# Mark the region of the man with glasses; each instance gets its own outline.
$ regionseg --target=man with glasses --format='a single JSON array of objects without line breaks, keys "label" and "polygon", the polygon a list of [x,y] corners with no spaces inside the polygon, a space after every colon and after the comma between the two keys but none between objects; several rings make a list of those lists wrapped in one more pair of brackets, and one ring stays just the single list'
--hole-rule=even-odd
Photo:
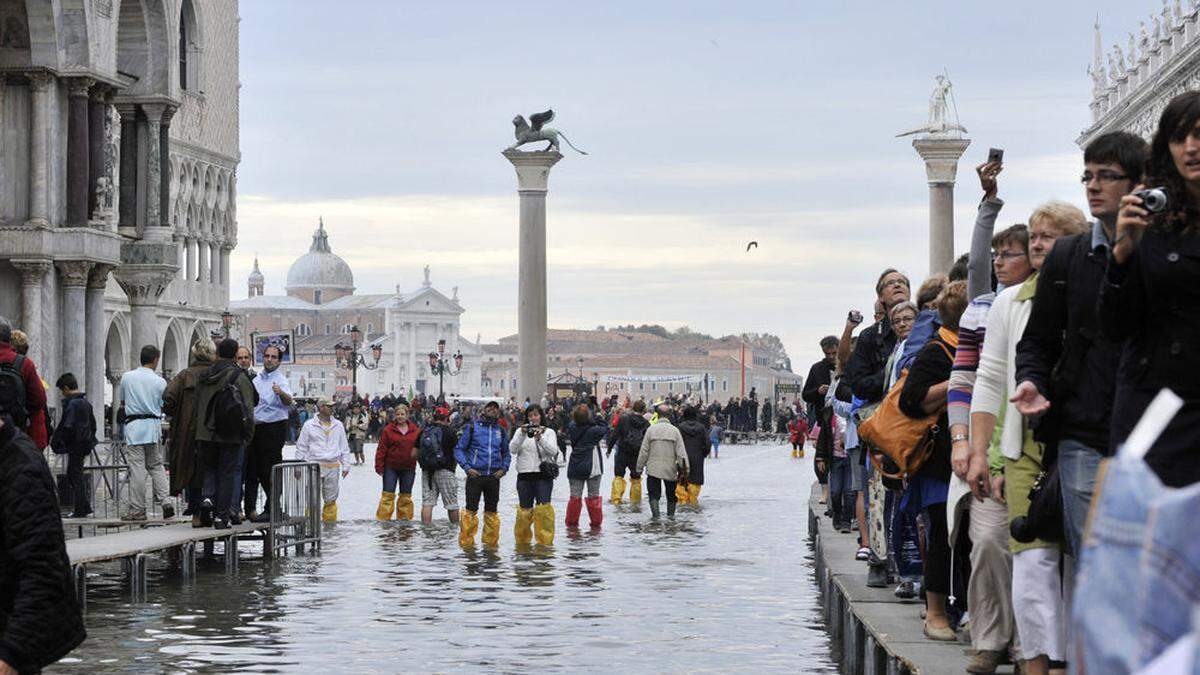
[{"label": "man with glasses", "polygon": [[1047,455],[1053,456],[1052,446],[1057,443],[1058,465],[1063,497],[1065,527],[1071,550],[1077,554],[1100,459],[1113,453],[1108,440],[1116,374],[1122,345],[1107,340],[1097,326],[1096,305],[1113,239],[1120,200],[1139,183],[1149,148],[1141,138],[1122,131],[1099,136],[1085,149],[1083,183],[1093,221],[1091,232],[1059,238],[1043,264],[1028,323],[1015,355],[1017,385],[1012,398],[1021,414],[1034,421],[1035,439],[1048,444]]},{"label": "man with glasses", "polygon": [[[253,383],[258,396],[258,402],[254,409],[255,427],[254,434],[247,449],[244,501],[245,514],[255,522],[268,522],[270,518],[270,508],[273,497],[271,479],[272,467],[282,461],[282,447],[287,438],[290,406],[294,403],[286,376],[279,370],[281,351],[277,346],[267,346],[263,352],[263,370],[254,377]],[[263,486],[267,496],[262,513],[254,514],[259,483]]]}]

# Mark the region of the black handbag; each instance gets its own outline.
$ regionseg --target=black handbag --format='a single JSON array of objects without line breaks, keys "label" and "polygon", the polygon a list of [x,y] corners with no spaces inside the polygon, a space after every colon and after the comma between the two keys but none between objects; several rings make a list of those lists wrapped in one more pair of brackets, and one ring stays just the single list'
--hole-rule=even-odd
[{"label": "black handbag", "polygon": [[1029,493],[1030,504],[1027,516],[1016,517],[1010,525],[1010,533],[1014,540],[1023,543],[1028,543],[1038,539],[1049,542],[1065,542],[1061,484],[1056,464],[1038,475]]},{"label": "black handbag", "polygon": [[540,471],[542,478],[552,480],[556,479],[559,474],[559,467],[555,461],[544,461],[540,463]]}]

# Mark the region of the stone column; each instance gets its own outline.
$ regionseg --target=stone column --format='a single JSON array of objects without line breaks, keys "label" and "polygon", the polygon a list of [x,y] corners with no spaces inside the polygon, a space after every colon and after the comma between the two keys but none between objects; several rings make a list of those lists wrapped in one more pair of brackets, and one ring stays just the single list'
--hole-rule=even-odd
[{"label": "stone column", "polygon": [[409,386],[415,388],[417,376],[416,363],[416,339],[417,327],[414,322],[407,322],[407,326],[409,330],[408,373]]},{"label": "stone column", "polygon": [[44,334],[42,330],[42,287],[44,278],[51,267],[51,261],[43,259],[13,259],[12,264],[21,273],[22,285],[22,314],[20,328],[27,334],[30,345],[28,355],[39,368],[43,368],[42,350]]},{"label": "stone column", "polygon": [[66,207],[66,224],[70,226],[86,226],[89,214],[89,174],[90,152],[89,115],[89,91],[94,82],[91,78],[68,78],[68,95],[67,172]]},{"label": "stone column", "polygon": [[141,348],[149,343],[161,347],[162,342],[157,330],[157,309],[159,299],[174,276],[177,266],[160,264],[122,264],[114,273],[118,282],[127,295],[131,309],[130,315],[131,325],[131,367],[137,367]]},{"label": "stone column", "polygon": [[198,272],[197,281],[204,283],[208,281],[209,277],[209,273],[208,269],[210,260],[209,247],[208,243],[200,240],[197,245]]},{"label": "stone column", "polygon": [[86,365],[86,378],[84,382],[84,389],[94,409],[95,417],[98,421],[97,438],[103,439],[103,424],[98,422],[104,419],[104,400],[103,389],[106,375],[105,370],[105,352],[107,337],[104,298],[108,277],[112,266],[103,264],[95,264],[88,275],[86,290],[85,347]]},{"label": "stone column", "polygon": [[185,277],[188,282],[197,280],[196,251],[196,242],[194,238],[187,237],[185,241],[186,273]]},{"label": "stone column", "polygon": [[137,208],[138,158],[137,126],[136,122],[137,106],[132,104],[123,104],[116,106],[120,117],[119,205],[118,230],[121,234],[132,237],[137,235]]},{"label": "stone column", "polygon": [[34,226],[48,226],[50,222],[49,217],[49,113],[48,109],[55,79],[47,73],[37,72],[29,75],[31,95],[30,142],[29,210],[28,224]]},{"label": "stone column", "polygon": [[225,246],[219,247],[219,262],[217,284],[222,287],[228,286],[229,282],[229,268],[231,247]]},{"label": "stone column", "polygon": [[929,136],[913,139],[913,146],[925,162],[929,189],[929,252],[930,274],[946,273],[953,264],[955,256],[954,247],[953,196],[958,160],[969,145],[970,139]]},{"label": "stone column", "polygon": [[177,109],[173,106],[166,106],[163,112],[157,137],[151,136],[152,139],[157,138],[159,158],[159,203],[160,225],[164,227],[170,227],[174,224],[171,220],[170,201],[170,184],[171,176],[169,154],[169,127],[172,118]]},{"label": "stone column", "polygon": [[518,400],[539,401],[545,390],[547,358],[547,343],[546,198],[549,171],[563,156],[557,152],[525,152],[507,150],[503,153],[516,169],[520,197],[518,327],[519,380]]},{"label": "stone column", "polygon": [[82,382],[86,382],[86,290],[92,262],[73,260],[71,261],[57,261],[56,265],[60,273],[63,292],[62,325],[62,356],[61,367],[63,372],[71,372]]},{"label": "stone column", "polygon": [[164,234],[160,229],[164,224],[164,216],[162,208],[162,161],[163,163],[161,136],[162,120],[168,106],[157,104],[142,105],[145,118],[147,145],[147,153],[145,165],[146,174],[145,227],[142,237],[154,240],[160,240]]},{"label": "stone column", "polygon": [[88,212],[90,218],[99,219],[102,206],[98,192],[99,186],[98,181],[106,172],[104,151],[107,134],[107,88],[101,84],[92,87],[88,110],[88,129],[89,133],[88,154],[89,179],[88,184]]}]

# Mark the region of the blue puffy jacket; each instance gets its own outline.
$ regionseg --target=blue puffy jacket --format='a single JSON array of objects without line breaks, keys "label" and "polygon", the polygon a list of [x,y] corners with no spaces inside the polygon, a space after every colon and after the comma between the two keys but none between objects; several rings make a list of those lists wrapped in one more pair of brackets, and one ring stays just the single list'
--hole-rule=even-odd
[{"label": "blue puffy jacket", "polygon": [[465,471],[474,470],[483,475],[489,475],[501,469],[508,471],[510,464],[509,440],[505,430],[497,422],[486,422],[481,419],[477,419],[469,424],[462,432],[454,451],[456,461]]}]

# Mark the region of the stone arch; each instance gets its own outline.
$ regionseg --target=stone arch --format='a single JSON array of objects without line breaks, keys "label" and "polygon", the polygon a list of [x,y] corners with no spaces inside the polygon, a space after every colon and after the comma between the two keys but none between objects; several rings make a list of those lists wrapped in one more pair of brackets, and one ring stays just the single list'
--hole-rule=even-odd
[{"label": "stone arch", "polygon": [[105,363],[106,379],[111,382],[135,364],[136,358],[130,352],[130,335],[129,318],[125,313],[116,312],[110,319],[106,333],[105,354]]},{"label": "stone arch", "polygon": [[204,53],[204,36],[202,15],[203,3],[192,0],[183,0],[180,4],[180,14],[177,26],[179,38],[177,48],[178,67],[176,73],[180,90],[203,91],[202,74],[204,70],[201,66]]},{"label": "stone arch", "polygon": [[23,7],[25,13],[23,19],[25,23],[24,51],[7,55],[3,63],[6,66],[42,66],[52,68],[59,68],[59,25],[54,0],[27,0],[22,3],[15,3],[18,8]]},{"label": "stone arch", "polygon": [[48,35],[46,22],[41,20],[41,14],[48,11],[52,14],[51,2],[39,2],[27,7],[27,3],[10,3],[0,7],[0,43],[6,48],[0,54],[0,66],[18,68],[27,68],[34,65],[33,51],[42,42],[55,39],[53,20],[48,25]]},{"label": "stone arch", "polygon": [[184,341],[184,332],[179,319],[175,318],[170,321],[164,334],[160,370],[167,379],[187,367],[188,346]]},{"label": "stone arch", "polygon": [[189,332],[188,347],[189,355],[191,346],[201,341],[210,339],[208,330],[203,322],[199,320],[195,320],[192,325]]},{"label": "stone arch", "polygon": [[170,66],[175,49],[168,38],[168,22],[163,0],[120,0],[117,36],[117,70],[134,76],[138,79],[120,92],[124,96],[170,95]]}]

